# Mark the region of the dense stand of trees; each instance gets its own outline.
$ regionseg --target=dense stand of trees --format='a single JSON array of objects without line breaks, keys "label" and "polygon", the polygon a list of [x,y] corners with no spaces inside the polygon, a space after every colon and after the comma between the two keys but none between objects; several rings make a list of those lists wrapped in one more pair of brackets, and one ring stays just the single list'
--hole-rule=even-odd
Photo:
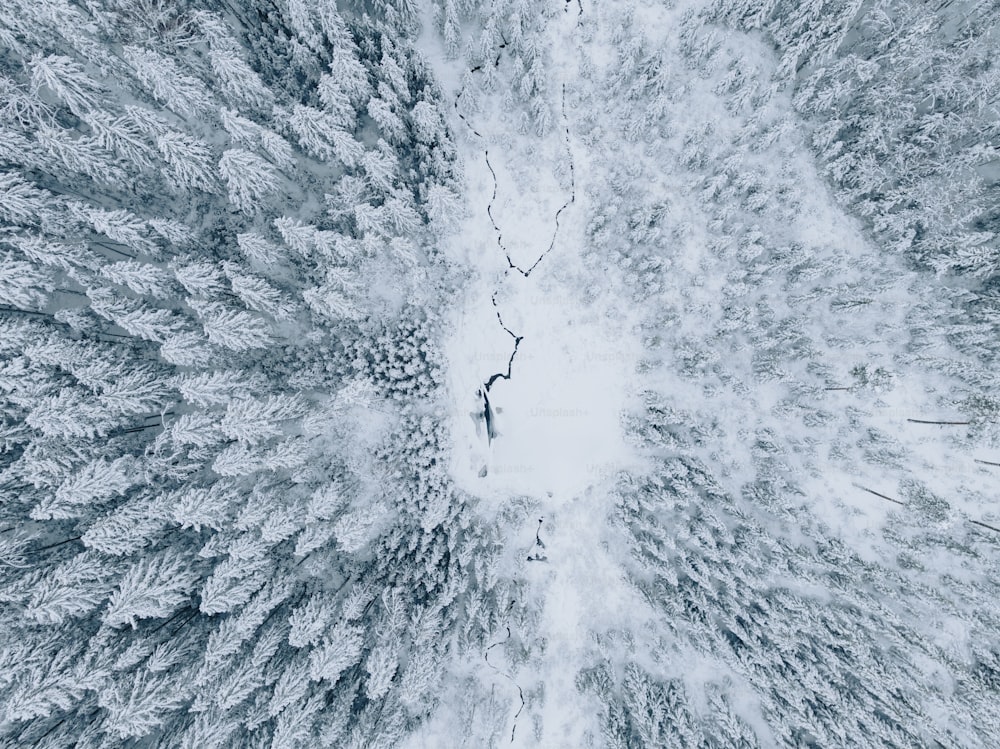
[{"label": "dense stand of trees", "polygon": [[0,632],[0,740],[10,746],[392,746],[434,706],[443,662],[455,648],[478,647],[495,629],[510,593],[490,570],[500,550],[496,529],[482,526],[443,469],[437,303],[451,283],[434,242],[456,217],[456,157],[436,87],[412,45],[415,11],[406,2],[340,13],[334,3],[296,0],[262,3],[44,0],[6,3],[0,10]]},{"label": "dense stand of trees", "polygon": [[779,2],[734,2],[719,0],[711,16],[740,29],[763,31],[782,57],[776,81],[793,92],[795,107],[811,125],[811,146],[842,203],[866,220],[875,241],[888,252],[905,256],[911,263],[943,275],[941,293],[951,296],[958,318],[951,328],[951,339],[964,351],[995,367],[996,349],[986,331],[996,324],[995,288],[1000,254],[1000,152],[1000,74],[996,62],[1000,18],[995,4],[975,0],[928,3],[903,0],[798,4]]}]

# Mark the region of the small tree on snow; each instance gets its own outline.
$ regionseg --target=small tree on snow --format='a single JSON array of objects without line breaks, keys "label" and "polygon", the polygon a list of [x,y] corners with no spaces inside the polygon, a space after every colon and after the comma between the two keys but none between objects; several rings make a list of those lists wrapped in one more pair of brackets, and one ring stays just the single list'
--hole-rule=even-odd
[{"label": "small tree on snow", "polygon": [[372,188],[382,193],[387,193],[391,191],[392,183],[396,172],[397,160],[390,146],[381,139],[378,144],[378,149],[365,152],[361,159],[361,165],[364,171],[366,180]]},{"label": "small tree on snow", "polygon": [[443,132],[444,124],[439,110],[433,104],[426,101],[419,101],[414,107],[411,114],[416,134],[420,141],[430,144],[439,139],[443,139]]},{"label": "small tree on snow", "polygon": [[407,135],[405,123],[394,110],[393,103],[380,97],[372,97],[369,101],[367,107],[368,113],[391,142],[396,143],[403,143]]},{"label": "small tree on snow", "polygon": [[209,109],[212,103],[211,98],[201,81],[191,76],[183,74],[178,67],[171,59],[149,49],[128,45],[123,48],[123,56],[132,68],[136,76],[142,84],[149,88],[154,97],[163,102],[175,112],[183,117],[187,117]]},{"label": "small tree on snow", "polygon": [[223,441],[224,437],[217,422],[217,416],[209,412],[194,412],[183,414],[175,420],[164,434],[175,446],[193,445],[197,447],[206,447],[215,445]]},{"label": "small tree on snow", "polygon": [[300,145],[311,155],[321,160],[329,160],[336,155],[332,146],[332,139],[339,128],[335,119],[329,114],[321,110],[301,104],[296,104],[288,118],[289,125],[298,138]]},{"label": "small tree on snow", "polygon": [[50,272],[31,263],[18,260],[10,254],[0,255],[0,303],[21,309],[44,308],[49,293],[53,288],[53,277]]},{"label": "small tree on snow", "polygon": [[447,187],[440,185],[432,185],[428,191],[426,209],[430,220],[438,226],[441,231],[446,232],[456,227],[462,216],[462,205],[458,197]]},{"label": "small tree on snow", "polygon": [[256,444],[281,434],[283,422],[300,417],[306,412],[307,408],[303,400],[295,396],[281,394],[269,396],[265,399],[241,399],[229,403],[226,413],[220,424],[222,431],[227,437],[251,444]]},{"label": "small tree on snow", "polygon": [[160,536],[166,526],[168,517],[160,497],[145,496],[125,503],[111,513],[100,518],[89,527],[80,539],[86,547],[107,555],[121,557],[132,554],[153,544]]},{"label": "small tree on snow", "polygon": [[110,263],[100,269],[101,275],[113,282],[127,287],[137,294],[147,295],[160,299],[166,299],[173,290],[171,280],[165,271],[150,263],[144,263],[132,260]]},{"label": "small tree on snow", "polygon": [[200,332],[190,331],[185,331],[168,336],[160,347],[160,355],[167,362],[178,366],[207,367],[215,360],[217,351]]},{"label": "small tree on snow", "polygon": [[294,218],[282,216],[274,220],[274,225],[281,235],[285,243],[293,250],[304,257],[309,257],[316,245],[318,231],[316,227],[302,222]]},{"label": "small tree on snow", "polygon": [[32,225],[37,223],[39,218],[45,213],[45,204],[51,202],[53,196],[46,191],[38,189],[26,181],[16,172],[0,173],[0,218],[11,223]]},{"label": "small tree on snow", "polygon": [[241,272],[235,264],[227,262],[223,264],[224,270],[229,279],[233,290],[250,309],[268,314],[278,320],[287,320],[292,318],[295,312],[295,307],[286,297],[283,293],[261,278]]},{"label": "small tree on snow", "polygon": [[287,140],[273,131],[266,128],[261,128],[259,133],[261,145],[264,150],[274,163],[281,169],[291,169],[294,165],[294,152]]},{"label": "small tree on snow", "polygon": [[206,334],[211,342],[234,351],[241,352],[259,348],[264,348],[274,342],[270,327],[265,320],[248,312],[231,308],[219,303],[189,299],[188,303],[198,314],[202,321]]},{"label": "small tree on snow", "polygon": [[84,552],[61,564],[42,578],[35,586],[31,597],[24,611],[24,615],[34,622],[46,624],[60,624],[68,618],[80,617],[94,610],[104,601],[113,586],[108,582],[115,568],[105,563],[93,552]]},{"label": "small tree on snow", "polygon": [[230,50],[213,50],[209,53],[212,69],[220,83],[222,90],[231,101],[244,104],[257,109],[264,109],[270,106],[272,98],[271,94],[262,82],[260,78],[238,54]]},{"label": "small tree on snow", "polygon": [[251,264],[266,267],[275,265],[284,261],[286,256],[278,246],[256,233],[249,232],[237,234],[237,242],[241,252]]},{"label": "small tree on snow", "polygon": [[92,131],[97,143],[104,149],[115,153],[139,169],[151,168],[156,152],[148,141],[147,134],[131,117],[125,116],[115,117],[103,111],[90,112],[83,118]]},{"label": "small tree on snow", "polygon": [[18,248],[22,254],[39,265],[66,270],[81,267],[88,267],[92,268],[99,265],[99,261],[95,255],[89,251],[81,244],[66,244],[48,241],[40,236],[26,235],[9,237],[6,241]]},{"label": "small tree on snow", "polygon": [[43,435],[58,438],[92,438],[105,435],[111,430],[115,423],[104,408],[80,389],[72,388],[65,388],[56,395],[43,398],[34,405],[25,419],[27,425],[40,431]]},{"label": "small tree on snow", "polygon": [[343,89],[339,81],[331,75],[323,73],[318,86],[319,96],[325,107],[326,111],[340,127],[350,130],[356,126],[357,113],[349,97]]},{"label": "small tree on snow", "polygon": [[69,131],[60,128],[42,127],[36,131],[36,139],[48,156],[71,172],[76,172],[87,176],[94,180],[115,187],[121,188],[128,182],[125,173],[114,161],[110,153],[101,147],[95,139],[86,137],[72,137]]},{"label": "small tree on snow", "polygon": [[358,107],[367,101],[373,93],[369,81],[367,71],[358,58],[353,43],[341,44],[334,50],[330,65],[330,74],[338,83],[340,90],[347,95],[351,102]]},{"label": "small tree on snow", "polygon": [[216,184],[212,164],[212,152],[206,143],[186,134],[178,132],[169,132],[157,137],[157,145],[164,160],[169,168],[163,171],[168,183],[181,190],[192,188],[213,192]]},{"label": "small tree on snow", "polygon": [[138,477],[135,470],[134,459],[126,456],[110,462],[103,459],[92,461],[76,474],[62,483],[56,491],[53,504],[49,508],[51,517],[76,517],[86,514],[91,508],[123,494],[133,485]]},{"label": "small tree on snow", "polygon": [[173,268],[176,278],[189,294],[196,296],[202,296],[210,298],[225,293],[225,279],[218,266],[210,261],[199,261],[181,264],[176,264]]},{"label": "small tree on snow", "polygon": [[379,642],[370,652],[365,664],[369,677],[366,684],[366,692],[370,700],[381,700],[389,690],[399,665],[398,656],[400,645],[398,637],[389,637]]},{"label": "small tree on snow", "polygon": [[84,215],[89,223],[97,232],[102,233],[113,241],[129,247],[138,252],[154,256],[158,250],[156,245],[148,236],[148,224],[137,216],[126,210],[120,209],[111,211],[95,208],[83,210]]},{"label": "small tree on snow", "polygon": [[109,605],[103,618],[108,625],[118,628],[128,623],[134,628],[138,619],[147,618],[166,618],[180,605],[187,602],[199,579],[199,575],[186,564],[182,552],[169,549],[156,555],[141,558],[122,578],[117,589],[109,598]]},{"label": "small tree on snow", "polygon": [[322,647],[313,651],[310,660],[310,677],[317,681],[324,679],[334,684],[344,671],[359,662],[363,643],[363,631],[359,628],[340,622],[329,632]]},{"label": "small tree on snow", "polygon": [[234,142],[243,145],[254,146],[259,140],[259,134],[261,127],[253,121],[243,117],[234,109],[220,108],[220,118],[224,128]]},{"label": "small tree on snow", "polygon": [[29,131],[43,121],[50,121],[52,116],[51,108],[40,100],[23,85],[5,76],[0,75],[0,122],[7,124],[12,124]]},{"label": "small tree on snow", "polygon": [[61,55],[43,55],[34,56],[29,62],[33,93],[37,94],[42,87],[46,87],[57,95],[75,115],[80,116],[96,106],[100,89],[97,83],[88,76],[80,64],[68,57]]},{"label": "small tree on snow", "polygon": [[179,376],[173,383],[187,402],[206,408],[224,406],[237,397],[247,397],[264,386],[260,379],[244,372],[220,370],[211,372]]},{"label": "small tree on snow", "polygon": [[268,562],[266,558],[250,559],[237,559],[232,558],[216,566],[211,576],[206,580],[201,592],[200,610],[204,613],[211,615],[228,612],[246,603],[267,581],[266,569]]},{"label": "small tree on snow", "polygon": [[105,711],[105,731],[121,739],[138,738],[149,735],[166,722],[170,714],[186,702],[191,684],[171,672],[160,674],[144,669],[138,669],[130,675],[113,682],[99,693],[98,703]]},{"label": "small tree on snow", "polygon": [[253,153],[244,149],[228,149],[223,155],[219,163],[220,173],[227,183],[230,202],[242,212],[251,215],[261,210],[263,201],[278,190],[278,175],[275,169],[265,160]]},{"label": "small tree on snow", "polygon": [[139,300],[119,296],[109,289],[88,289],[92,310],[99,315],[113,322],[134,336],[162,344],[168,337],[185,327],[180,317],[174,311],[154,307]]},{"label": "small tree on snow", "polygon": [[101,383],[102,392],[99,398],[100,403],[112,413],[134,416],[163,411],[169,391],[158,370],[134,367],[123,371],[115,372],[115,376]]}]

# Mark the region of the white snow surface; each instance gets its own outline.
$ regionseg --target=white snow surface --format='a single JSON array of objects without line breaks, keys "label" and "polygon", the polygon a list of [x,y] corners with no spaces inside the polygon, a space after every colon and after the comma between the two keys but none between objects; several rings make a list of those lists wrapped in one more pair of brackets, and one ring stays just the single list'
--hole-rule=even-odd
[{"label": "white snow surface", "polygon": [[[562,212],[552,251],[543,257],[556,230],[555,213],[570,197],[569,160],[561,123],[544,138],[518,134],[512,117],[504,116],[491,101],[492,108],[469,119],[483,137],[479,138],[457,116],[452,123],[464,156],[468,216],[448,248],[456,264],[471,271],[465,298],[454,302],[452,334],[445,352],[454,411],[452,429],[455,442],[452,472],[459,486],[479,497],[500,499],[519,493],[548,500],[541,510],[563,504],[635,458],[623,441],[620,416],[632,391],[630,376],[641,353],[633,316],[608,290],[595,286],[596,298],[584,299],[583,284],[601,281],[582,267],[583,228],[589,207],[578,183],[586,178],[586,155],[570,137],[577,182],[576,200]],[[496,439],[488,441],[482,416],[483,400],[477,393],[494,373],[506,373],[515,340],[501,326],[498,311],[504,326],[522,338],[508,379],[497,379],[488,394],[495,411]],[[487,147],[498,182],[493,214],[513,263],[524,270],[540,261],[527,278],[509,266],[486,211],[495,187],[483,153]],[[560,72],[553,69],[550,90],[554,93],[553,110],[559,113]],[[459,84],[454,74],[441,76],[452,85],[451,101]],[[568,42],[553,32],[553,44]],[[556,24],[564,34],[573,24]]]}]

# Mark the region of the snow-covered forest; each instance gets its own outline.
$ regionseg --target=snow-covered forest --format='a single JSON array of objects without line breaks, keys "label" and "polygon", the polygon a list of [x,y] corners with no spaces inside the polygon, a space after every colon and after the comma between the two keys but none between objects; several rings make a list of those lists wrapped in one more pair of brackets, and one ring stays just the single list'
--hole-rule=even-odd
[{"label": "snow-covered forest", "polygon": [[344,747],[589,749],[767,747],[995,747],[1000,730],[1000,401],[1000,5],[980,0],[489,0],[4,0],[0,19],[0,747]]}]

